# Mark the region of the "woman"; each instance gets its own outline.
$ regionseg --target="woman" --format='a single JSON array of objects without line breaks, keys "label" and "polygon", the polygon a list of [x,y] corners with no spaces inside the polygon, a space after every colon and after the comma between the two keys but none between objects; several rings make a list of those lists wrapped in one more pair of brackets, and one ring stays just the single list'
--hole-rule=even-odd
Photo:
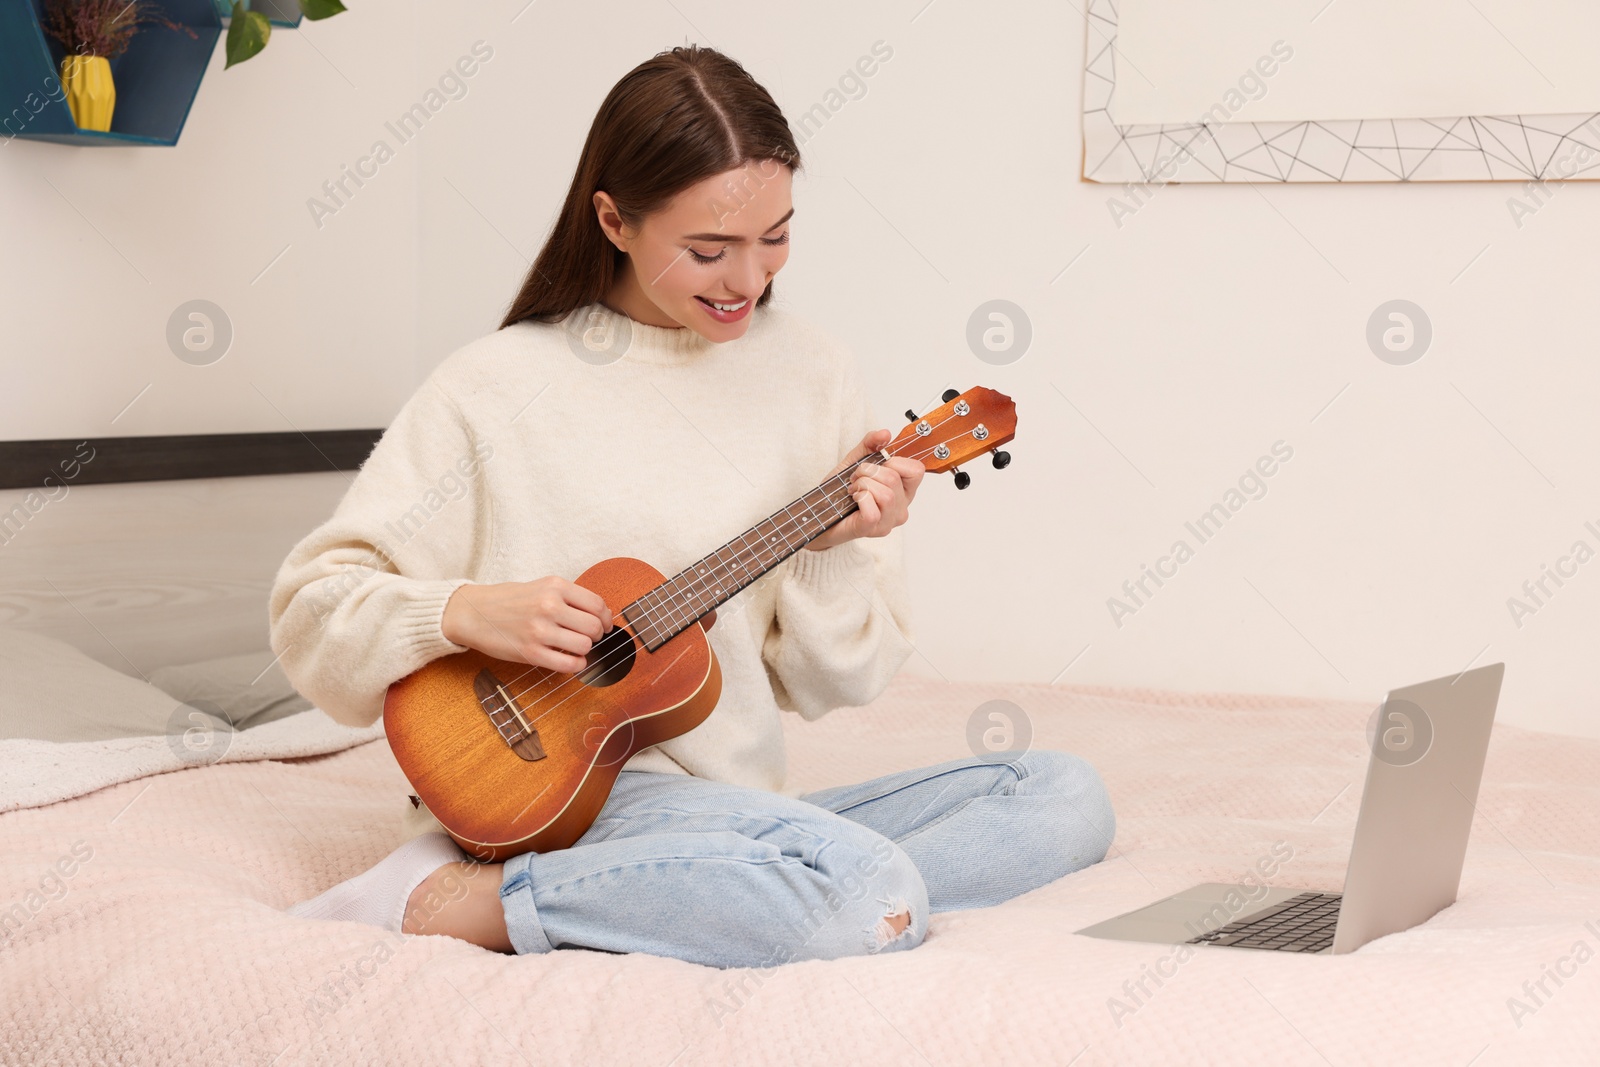
[{"label": "woman", "polygon": [[[386,686],[439,656],[467,649],[572,673],[614,622],[602,598],[567,579],[608,556],[634,556],[670,574],[892,439],[872,418],[854,358],[801,320],[770,305],[773,279],[787,260],[798,149],[780,109],[739,64],[710,49],[687,47],[660,54],[623,77],[599,108],[558,221],[498,331],[451,354],[402,409],[329,521],[296,546],[277,577],[271,600],[272,644],[299,690],[339,721],[359,726],[378,719]],[[1115,827],[1099,775],[1081,759],[1044,750],[965,759],[797,797],[782,794],[785,764],[780,708],[809,718],[876,699],[911,651],[899,528],[924,474],[917,460],[895,456],[851,475],[857,509],[729,603],[708,635],[724,674],[719,704],[698,728],[630,758],[594,825],[572,848],[486,865],[469,861],[413,797],[407,811],[414,837],[374,868],[293,909],[299,916],[361,920],[408,933],[446,933],[498,951],[543,952],[562,947],[648,952],[724,967],[909,949],[923,940],[930,912],[996,904],[1103,858]]]}]

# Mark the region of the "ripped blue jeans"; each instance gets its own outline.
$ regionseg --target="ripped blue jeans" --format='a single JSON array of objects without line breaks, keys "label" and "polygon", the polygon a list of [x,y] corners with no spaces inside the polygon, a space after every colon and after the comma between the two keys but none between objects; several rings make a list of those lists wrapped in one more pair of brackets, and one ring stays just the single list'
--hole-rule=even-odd
[{"label": "ripped blue jeans", "polygon": [[505,862],[500,893],[510,940],[518,953],[540,953],[566,947],[655,954],[718,967],[755,967],[915,948],[925,936],[929,913],[997,904],[1103,859],[1116,832],[1112,805],[1099,775],[1087,762],[1063,752],[1032,750],[962,759],[795,797],[683,775],[624,771],[591,829],[570,849],[515,857]]}]

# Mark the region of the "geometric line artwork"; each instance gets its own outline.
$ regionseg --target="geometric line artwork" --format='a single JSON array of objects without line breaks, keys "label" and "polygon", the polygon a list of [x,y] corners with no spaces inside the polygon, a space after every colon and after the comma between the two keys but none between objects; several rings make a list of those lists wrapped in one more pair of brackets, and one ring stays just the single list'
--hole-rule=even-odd
[{"label": "geometric line artwork", "polygon": [[1117,16],[1114,0],[1089,0],[1083,99],[1083,180],[1110,183],[1223,182],[1374,182],[1496,180],[1534,181],[1600,178],[1600,114],[1473,116],[1442,118],[1285,122],[1199,121],[1192,123],[1118,125],[1113,118]]}]

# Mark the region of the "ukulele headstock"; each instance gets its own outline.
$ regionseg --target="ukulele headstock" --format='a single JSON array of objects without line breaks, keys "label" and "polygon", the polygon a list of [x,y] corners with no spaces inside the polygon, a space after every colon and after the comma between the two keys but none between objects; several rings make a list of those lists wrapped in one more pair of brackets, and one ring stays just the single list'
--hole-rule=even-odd
[{"label": "ukulele headstock", "polygon": [[[939,473],[953,470],[961,464],[990,452],[994,453],[993,466],[1003,469],[1009,462],[1011,456],[998,448],[1014,439],[1016,424],[1015,406],[1010,397],[986,387],[975,387],[961,393],[951,388],[942,395],[942,405],[920,416],[910,409],[906,413],[909,422],[886,448],[891,455],[903,455],[920,460],[928,472]],[[956,477],[958,488],[966,488],[970,476],[958,471]]]}]

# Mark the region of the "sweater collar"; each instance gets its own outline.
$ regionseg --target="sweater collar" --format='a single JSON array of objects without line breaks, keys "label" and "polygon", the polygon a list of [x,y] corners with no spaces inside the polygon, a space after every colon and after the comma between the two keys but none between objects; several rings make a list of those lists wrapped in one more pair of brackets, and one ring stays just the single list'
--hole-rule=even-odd
[{"label": "sweater collar", "polygon": [[683,365],[695,362],[716,348],[716,344],[687,327],[664,327],[640,323],[597,302],[573,311],[566,323],[568,330],[581,323],[584,330],[599,329],[603,337],[617,339],[609,343],[620,343],[625,347],[619,362],[650,365]]}]

